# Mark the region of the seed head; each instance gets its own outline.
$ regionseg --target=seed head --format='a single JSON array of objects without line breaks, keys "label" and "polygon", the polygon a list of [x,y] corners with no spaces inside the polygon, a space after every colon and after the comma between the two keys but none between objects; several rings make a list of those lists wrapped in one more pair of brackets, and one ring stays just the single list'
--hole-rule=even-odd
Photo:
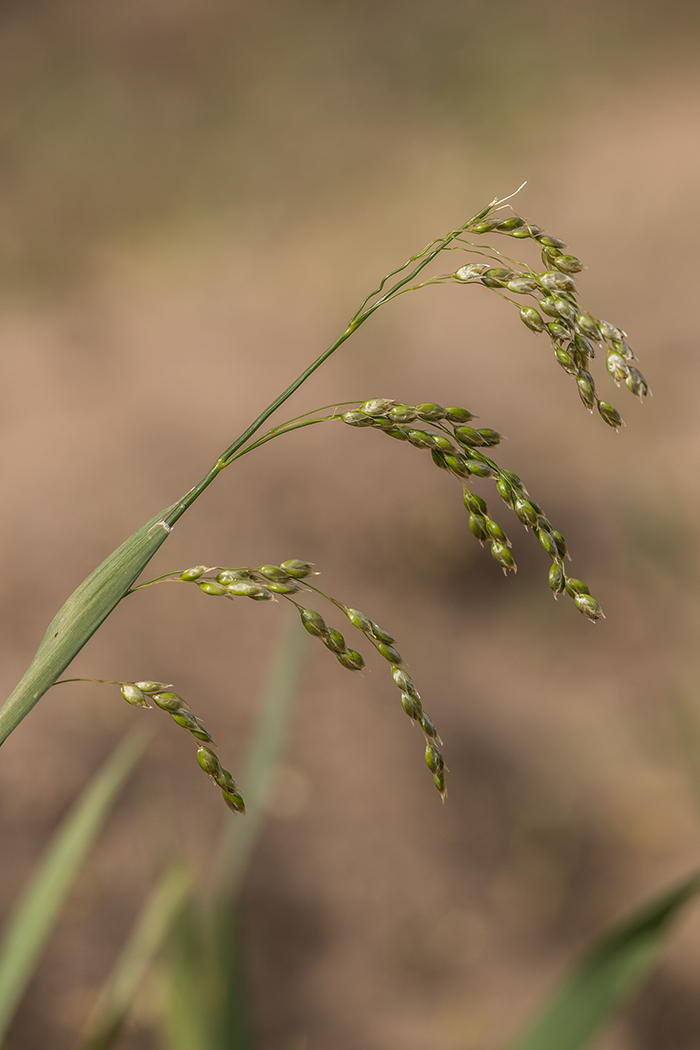
[{"label": "seed head", "polygon": [[531,528],[535,526],[537,522],[537,513],[534,506],[529,500],[517,498],[513,508],[516,515],[525,526]]},{"label": "seed head", "polygon": [[[527,226],[517,229],[506,231],[502,231],[515,238],[522,239],[530,237],[537,237],[542,231],[540,227],[528,223]],[[498,232],[503,232],[499,230]]]},{"label": "seed head", "polygon": [[233,812],[245,815],[245,804],[242,796],[238,793],[233,793],[222,791],[223,798],[226,804]]},{"label": "seed head", "polygon": [[465,447],[478,447],[485,444],[478,430],[468,426],[456,426],[454,429],[455,438]]},{"label": "seed head", "polygon": [[155,703],[161,708],[172,714],[187,708],[187,706],[183,699],[176,693],[168,691],[154,693],[152,697]]},{"label": "seed head", "polygon": [[[489,268],[487,264],[468,264],[457,270],[454,276],[458,281],[466,282],[475,281]],[[482,232],[477,230],[473,228],[475,232]]]},{"label": "seed head", "polygon": [[250,595],[251,599],[255,601],[261,601],[276,600],[271,590],[265,587],[260,587],[258,592]]},{"label": "seed head", "polygon": [[299,584],[292,582],[282,582],[278,583],[270,583],[267,585],[267,589],[275,594],[290,594],[297,593],[300,589]]},{"label": "seed head", "polygon": [[341,664],[348,669],[356,671],[360,671],[364,668],[365,664],[364,660],[360,653],[349,648],[346,652],[336,653],[336,657]]},{"label": "seed head", "polygon": [[554,296],[541,300],[539,305],[544,312],[556,317],[560,318],[569,323],[574,322],[576,315],[576,311],[570,302],[562,297]]},{"label": "seed head", "polygon": [[576,382],[580,398],[586,407],[592,410],[595,403],[595,388],[593,378],[587,370],[581,369]]},{"label": "seed head", "polygon": [[585,336],[597,342],[602,342],[602,334],[598,322],[591,316],[585,313],[579,313],[576,317],[576,326],[579,332]]},{"label": "seed head", "polygon": [[482,498],[466,489],[464,489],[464,503],[466,508],[473,514],[484,515],[487,513],[487,504]]},{"label": "seed head", "polygon": [[376,624],[372,624],[371,632],[374,638],[381,642],[389,644],[393,644],[395,641],[394,637],[388,632],[384,630]]},{"label": "seed head", "polygon": [[423,714],[420,700],[408,693],[402,692],[401,695],[401,704],[406,714],[412,719],[419,720]]},{"label": "seed head", "polygon": [[641,400],[650,393],[649,388],[644,377],[640,371],[630,366],[629,372],[625,381],[629,390]]},{"label": "seed head", "polygon": [[571,337],[571,333],[566,323],[561,320],[556,320],[547,323],[545,327],[553,340],[567,340]]},{"label": "seed head", "polygon": [[556,270],[549,270],[538,275],[537,281],[541,287],[550,292],[575,291],[576,286],[574,281],[571,277]]},{"label": "seed head", "polygon": [[405,423],[413,421],[417,415],[415,408],[401,404],[396,404],[389,411],[389,418],[398,423]]},{"label": "seed head", "polygon": [[421,448],[430,448],[431,444],[427,432],[419,429],[409,429],[407,432],[407,438],[410,443],[416,447]]},{"label": "seed head", "polygon": [[506,231],[523,227],[526,223],[522,217],[515,215],[505,220],[501,221],[498,225],[497,229],[500,231]]},{"label": "seed head", "polygon": [[562,272],[569,274],[574,274],[580,272],[585,268],[582,262],[576,257],[572,255],[562,254],[551,257],[552,265]]},{"label": "seed head", "polygon": [[164,683],[147,680],[133,683],[136,687],[145,693],[154,693],[168,688],[168,684]]},{"label": "seed head", "polygon": [[395,683],[401,691],[409,694],[419,700],[420,696],[411,677],[405,671],[398,667],[392,667],[391,675]]},{"label": "seed head", "polygon": [[595,350],[593,346],[586,337],[578,332],[574,333],[574,345],[577,351],[585,357],[593,359],[595,356]]},{"label": "seed head", "polygon": [[228,594],[235,596],[245,596],[255,600],[269,600],[273,598],[273,594],[268,588],[249,580],[240,580],[227,584],[225,589]]},{"label": "seed head", "polygon": [[426,746],[425,755],[425,760],[428,767],[434,774],[444,771],[444,760],[440,749],[433,743],[429,742]]},{"label": "seed head", "polygon": [[238,570],[224,569],[217,573],[216,579],[218,583],[225,585],[235,582],[240,582],[241,580],[247,578]]},{"label": "seed head", "polygon": [[563,567],[560,561],[556,560],[552,564],[549,571],[549,584],[555,596],[564,591],[564,581],[565,579]]},{"label": "seed head", "polygon": [[452,423],[466,423],[473,419],[474,415],[463,407],[452,406],[445,409],[445,418]]},{"label": "seed head", "polygon": [[372,417],[378,417],[385,416],[393,404],[392,399],[382,398],[371,399],[363,403],[360,407],[360,412]]},{"label": "seed head", "polygon": [[577,595],[584,594],[588,595],[590,592],[588,586],[582,581],[576,578],[568,577],[565,582],[566,591],[570,596],[575,598]]},{"label": "seed head", "polygon": [[471,458],[464,461],[464,466],[468,473],[480,477],[498,477],[498,470],[489,464],[477,459]]},{"label": "seed head", "polygon": [[485,518],[478,514],[470,514],[469,521],[469,528],[472,533],[482,545],[489,537],[489,535]]},{"label": "seed head", "polygon": [[437,729],[431,717],[425,712],[423,712],[420,722],[422,728],[426,736],[432,739],[437,739],[438,737]]},{"label": "seed head", "polygon": [[264,565],[259,568],[258,572],[267,580],[275,582],[285,582],[290,578],[290,574],[283,569],[282,567],[274,565]]},{"label": "seed head", "polygon": [[508,281],[507,286],[508,290],[517,294],[531,294],[539,289],[538,288],[537,282],[529,278],[515,278]]},{"label": "seed head", "polygon": [[458,454],[442,453],[440,454],[447,468],[459,477],[468,477],[470,472],[467,462],[464,456]]},{"label": "seed head", "polygon": [[389,427],[383,427],[382,431],[389,436],[395,439],[404,441],[407,440],[407,431],[401,427],[397,426],[393,426]]},{"label": "seed head", "polygon": [[556,541],[551,531],[541,527],[538,531],[538,537],[545,551],[553,558],[559,558],[559,552]]},{"label": "seed head", "polygon": [[196,566],[184,571],[179,577],[181,581],[189,582],[197,580],[207,571],[207,566]]},{"label": "seed head", "polygon": [[324,643],[330,650],[337,654],[345,652],[347,647],[344,638],[340,632],[330,627],[327,634],[321,636]]},{"label": "seed head", "polygon": [[549,235],[546,234],[537,236],[537,239],[542,246],[559,249],[563,249],[567,246],[565,242],[560,239]]},{"label": "seed head", "polygon": [[201,722],[188,710],[184,708],[176,712],[171,712],[171,716],[176,723],[190,732],[193,736],[206,742],[212,742],[211,736]]},{"label": "seed head", "polygon": [[218,786],[222,788],[222,790],[232,793],[236,793],[238,789],[236,784],[230,772],[222,768],[221,767],[215,779]]},{"label": "seed head", "polygon": [[497,490],[501,498],[509,507],[513,507],[515,498],[514,490],[505,478],[499,477],[496,483]]},{"label": "seed head", "polygon": [[346,615],[352,624],[358,629],[364,632],[371,632],[373,625],[371,620],[363,613],[358,610],[350,608],[346,608],[345,611]]},{"label": "seed head", "polygon": [[424,421],[429,422],[438,421],[446,417],[446,409],[442,406],[436,403],[423,403],[415,406],[416,413]]},{"label": "seed head", "polygon": [[607,370],[615,382],[619,384],[621,380],[626,380],[630,370],[624,358],[613,351],[609,351],[606,357],[606,366]]},{"label": "seed head", "polygon": [[210,580],[206,580],[198,583],[199,588],[201,589],[203,593],[213,596],[221,596],[226,593],[226,589],[215,582]]},{"label": "seed head", "polygon": [[430,434],[426,436],[430,438],[431,445],[440,450],[454,453],[456,451],[455,447],[449,439],[445,435],[435,434],[437,435]]},{"label": "seed head", "polygon": [[598,322],[601,331],[606,340],[622,343],[626,334],[616,326],[606,321],[602,320]]},{"label": "seed head", "polygon": [[445,778],[444,771],[442,770],[439,772],[434,774],[433,779],[436,786],[441,796],[444,803],[447,794],[445,786]]},{"label": "seed head", "polygon": [[538,311],[533,307],[524,307],[520,309],[519,314],[522,321],[528,328],[537,333],[544,331],[545,323]]},{"label": "seed head", "polygon": [[562,534],[556,530],[550,530],[555,541],[559,557],[563,559],[567,556],[568,552],[566,540]]},{"label": "seed head", "polygon": [[482,447],[493,447],[499,444],[502,439],[503,441],[503,435],[491,428],[480,428],[477,432],[481,440]]},{"label": "seed head", "polygon": [[605,617],[598,602],[589,594],[576,594],[574,601],[577,608],[594,623],[599,619]]},{"label": "seed head", "polygon": [[624,425],[622,418],[617,410],[609,402],[598,400],[597,404],[598,412],[607,424],[616,429]]},{"label": "seed head", "polygon": [[145,693],[135,683],[124,683],[121,687],[121,693],[124,699],[131,705],[143,708],[151,708],[147,701]]},{"label": "seed head", "polygon": [[490,232],[500,225],[500,219],[491,218],[469,226],[468,228],[472,233],[483,234]]},{"label": "seed head", "polygon": [[510,571],[517,572],[517,567],[510,551],[506,545],[498,541],[493,541],[491,545],[491,552],[493,557],[503,569],[504,573]]},{"label": "seed head", "polygon": [[495,288],[505,287],[508,281],[514,277],[514,272],[506,268],[489,268],[484,273],[481,279],[482,284],[488,287]]},{"label": "seed head", "polygon": [[361,411],[347,411],[340,416],[343,422],[349,425],[357,427],[365,427],[372,426],[374,422],[373,417]]},{"label": "seed head", "polygon": [[490,538],[497,540],[499,542],[504,544],[509,547],[511,546],[510,542],[505,534],[497,522],[490,518],[486,518],[485,520],[488,533]]},{"label": "seed head", "polygon": [[219,775],[221,768],[218,758],[212,750],[204,746],[200,746],[197,751],[197,759],[200,766],[207,775],[214,779]]},{"label": "seed head", "polygon": [[309,609],[300,608],[300,614],[302,622],[306,630],[312,635],[324,638],[328,633],[328,628],[322,616],[316,611]]},{"label": "seed head", "polygon": [[313,574],[313,567],[311,563],[298,559],[291,559],[281,563],[281,567],[287,574],[295,579],[301,579]]},{"label": "seed head", "polygon": [[613,349],[621,355],[626,361],[635,360],[635,355],[632,349],[624,339],[620,340],[614,340],[613,338],[612,343]]},{"label": "seed head", "polygon": [[403,663],[403,659],[401,655],[395,647],[389,644],[383,642],[377,643],[377,651],[389,662],[394,665],[399,666]]}]

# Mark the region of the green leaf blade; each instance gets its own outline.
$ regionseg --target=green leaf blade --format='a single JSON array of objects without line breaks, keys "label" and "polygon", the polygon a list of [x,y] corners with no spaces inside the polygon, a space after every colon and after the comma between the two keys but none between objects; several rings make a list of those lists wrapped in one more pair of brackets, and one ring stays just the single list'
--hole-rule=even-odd
[{"label": "green leaf blade", "polygon": [[65,603],[51,622],[26,673],[0,710],[0,745],[57,679],[124,596],[172,530],[164,521],[170,507],[152,519],[134,533],[82,582]]},{"label": "green leaf blade", "polygon": [[657,958],[663,938],[670,924],[681,909],[700,889],[700,872],[643,906],[605,935],[583,958],[573,972],[555,992],[542,1011],[505,1050],[581,1050],[590,1045],[606,1023],[647,975]]},{"label": "green leaf blade", "polygon": [[128,737],[120,744],[80,796],[60,825],[34,874],[8,920],[0,946],[0,1044],[3,1039],[15,1009],[33,973],[42,950],[50,934],[74,877],[126,778],[145,747],[145,742],[141,734]]},{"label": "green leaf blade", "polygon": [[192,876],[184,866],[178,863],[167,869],[153,889],[102,990],[78,1044],[78,1050],[109,1050],[118,1038],[137,994],[152,962],[182,909],[192,888]]}]

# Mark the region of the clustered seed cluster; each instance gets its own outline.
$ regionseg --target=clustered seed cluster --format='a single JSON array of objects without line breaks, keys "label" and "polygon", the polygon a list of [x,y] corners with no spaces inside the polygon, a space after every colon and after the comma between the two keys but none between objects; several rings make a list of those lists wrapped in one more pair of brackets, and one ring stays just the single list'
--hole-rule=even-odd
[{"label": "clustered seed cluster", "polygon": [[[466,487],[463,480],[471,477],[495,479],[498,494],[525,527],[534,533],[553,562],[548,577],[555,597],[564,592],[571,596],[580,612],[595,622],[603,616],[601,608],[584,583],[566,576],[563,563],[568,554],[564,536],[554,528],[538,503],[532,499],[519,476],[511,471],[502,469],[480,449],[498,445],[503,435],[490,428],[476,429],[467,425],[475,417],[467,409],[460,407],[445,407],[432,402],[411,406],[386,398],[374,398],[362,403],[358,409],[345,412],[340,418],[353,427],[373,427],[399,440],[406,441],[417,448],[430,449],[434,464],[461,479],[465,506],[469,513],[469,528],[482,545],[489,541],[492,556],[505,572],[518,570],[511,551],[511,542],[498,524],[489,516],[487,502]],[[438,433],[410,426],[415,420],[428,421],[443,432]]]},{"label": "clustered seed cluster", "polygon": [[[324,406],[274,427],[253,441],[249,440],[277,407],[378,308],[403,293],[438,283],[480,284],[518,308],[520,319],[531,331],[549,335],[559,365],[574,378],[582,403],[616,430],[624,423],[614,406],[598,397],[588,364],[595,358],[595,343],[605,349],[607,370],[618,386],[622,381],[641,401],[649,392],[647,381],[633,363],[635,356],[622,329],[583,310],[577,301],[575,276],[585,268],[578,258],[565,252],[566,244],[515,213],[505,219],[493,213],[511,198],[492,202],[467,223],[430,244],[397,269],[387,274],[361,305],[338,340],[280,395],[220,458],[212,469],[176,508],[180,515],[222,468],[269,441],[303,427],[339,420],[356,428],[372,428],[419,449],[429,449],[434,464],[460,480],[471,533],[483,545],[488,542],[492,556],[505,573],[517,571],[509,538],[489,513],[487,502],[465,485],[472,478],[491,478],[501,499],[524,527],[535,535],[550,558],[549,583],[555,597],[566,592],[580,612],[595,623],[604,613],[584,582],[566,575],[567,544],[515,473],[502,468],[483,451],[498,446],[503,436],[492,428],[470,426],[475,416],[463,407],[445,407],[433,402],[411,405],[384,397]],[[309,577],[317,575],[307,561],[293,558],[278,565],[266,564],[253,568],[198,565],[133,586],[127,593],[165,582],[189,583],[211,596],[275,602],[280,596],[296,606],[304,629],[323,643],[345,669],[360,672],[365,660],[319,612],[301,603],[299,592],[314,592],[336,607],[388,663],[406,715],[421,728],[426,743],[425,760],[444,801],[446,768],[441,750],[442,741],[396,646],[394,637],[357,609],[346,606],[311,583]],[[208,731],[183,699],[163,682],[116,682],[128,704],[149,708],[151,700],[199,742],[197,757],[200,767],[219,788],[229,809],[244,814],[245,804],[231,773],[221,766]],[[532,239],[539,245],[544,270],[540,272],[468,237],[497,233],[517,240]],[[486,259],[412,285],[424,268],[445,250],[465,252]],[[534,304],[522,306],[511,295],[530,297]],[[385,291],[388,280],[403,275]],[[65,679],[69,681],[104,681],[95,679]],[[430,423],[432,430],[416,424]]]},{"label": "clustered seed cluster", "polygon": [[[375,623],[361,611],[345,606],[334,599],[330,599],[346,616],[352,625],[359,630],[391,667],[393,681],[399,689],[403,710],[422,730],[426,742],[425,761],[433,775],[434,782],[444,801],[446,796],[445,779],[446,768],[440,747],[442,743],[433,720],[423,708],[420,695],[411,676],[405,671],[403,658],[395,645],[394,637]],[[333,652],[340,663],[348,669],[358,671],[365,666],[363,656],[353,649],[348,649],[343,635],[335,629],[328,626],[323,618],[317,611],[301,607],[297,604],[303,625],[310,634],[317,637]]]},{"label": "clustered seed cluster", "polygon": [[580,399],[591,412],[596,407],[603,420],[615,429],[624,422],[615,407],[598,397],[588,363],[595,357],[594,342],[606,350],[606,368],[618,386],[623,381],[632,393],[642,399],[650,392],[643,374],[632,364],[635,357],[623,330],[607,321],[597,319],[580,307],[576,295],[575,275],[585,268],[577,257],[563,252],[567,244],[515,214],[506,219],[493,216],[474,223],[465,231],[474,234],[497,233],[520,239],[533,238],[540,246],[545,272],[536,272],[523,263],[516,263],[517,269],[502,265],[492,266],[487,263],[472,263],[458,269],[451,277],[462,283],[478,283],[494,290],[504,298],[518,306],[505,292],[533,297],[537,306],[519,306],[520,319],[535,333],[548,332],[556,358],[562,368],[575,379]]},{"label": "clustered seed cluster", "polygon": [[291,559],[280,564],[233,568],[197,566],[159,578],[155,582],[181,582],[195,584],[204,594],[217,597],[248,597],[254,600],[275,600],[276,596],[284,597],[298,609],[303,626],[309,634],[320,639],[345,669],[360,672],[365,666],[364,657],[356,650],[348,646],[342,633],[329,625],[318,611],[304,606],[292,596],[303,590],[316,593],[333,604],[370,643],[390,666],[393,680],[399,689],[403,711],[422,729],[426,742],[425,758],[439,792],[445,798],[445,763],[439,747],[442,743],[433,720],[423,708],[420,695],[413,680],[404,668],[404,660],[395,645],[395,638],[360,611],[347,606],[321,591],[307,579],[316,574],[310,563],[297,559]]},{"label": "clustered seed cluster", "polygon": [[[151,708],[148,700],[152,700],[159,708],[168,712],[174,721],[199,741],[213,743],[211,735],[201,721],[193,713],[182,697],[171,691],[167,684],[153,681],[140,681],[119,683],[123,698],[132,705],[144,708]],[[215,784],[220,788],[226,805],[235,813],[245,814],[245,804],[239,789],[230,772],[222,767],[215,752],[201,743],[196,754],[199,765]]]}]

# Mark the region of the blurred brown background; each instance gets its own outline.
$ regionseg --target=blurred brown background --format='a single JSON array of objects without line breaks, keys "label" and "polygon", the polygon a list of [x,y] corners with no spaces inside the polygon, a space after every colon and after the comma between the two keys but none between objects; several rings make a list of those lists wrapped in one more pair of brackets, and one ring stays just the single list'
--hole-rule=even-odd
[{"label": "blurred brown background", "polygon": [[[328,590],[393,630],[445,740],[451,797],[442,807],[384,666],[354,678],[311,644],[276,795],[243,897],[255,1011],[262,1050],[495,1050],[538,1003],[555,977],[603,924],[698,864],[700,783],[696,521],[700,505],[697,415],[698,55],[700,7],[687,2],[369,2],[165,0],[5,2],[0,10],[0,236],[2,371],[2,685],[6,696],[26,667],[48,621],[69,592],[128,533],[187,489],[265,404],[337,335],[375,279],[427,242],[528,178],[518,209],[567,243],[589,266],[579,284],[586,307],[626,328],[656,397],[643,407],[595,372],[629,424],[618,436],[586,413],[549,349],[483,288],[444,286],[401,299],[371,320],[293,401],[287,416],[330,401],[375,396],[465,404],[509,437],[499,460],[519,473],[569,541],[576,575],[584,576],[608,615],[595,629],[566,600],[554,605],[546,582],[547,556],[490,500],[514,542],[520,573],[508,580],[469,534],[458,487],[413,449],[337,425],[310,429],[255,453],[225,474],[182,521],[153,564],[154,574],[195,563],[252,564],[298,556],[316,562]],[[205,873],[227,813],[196,766],[189,741],[164,717],[127,708],[116,695],[85,685],[48,695],[1,750],[2,906],[7,911],[57,820],[115,742],[140,719],[156,728],[155,739],[81,877],[7,1046],[67,1048],[161,863],[182,851]],[[159,588],[124,603],[74,663],[75,675],[172,680],[214,731],[235,772],[242,767],[259,690],[286,610],[242,601],[222,607],[189,590]],[[656,976],[599,1045],[607,1050],[689,1050],[700,1045],[700,917],[695,910],[677,931]],[[122,1045],[152,1048],[150,985]]]}]

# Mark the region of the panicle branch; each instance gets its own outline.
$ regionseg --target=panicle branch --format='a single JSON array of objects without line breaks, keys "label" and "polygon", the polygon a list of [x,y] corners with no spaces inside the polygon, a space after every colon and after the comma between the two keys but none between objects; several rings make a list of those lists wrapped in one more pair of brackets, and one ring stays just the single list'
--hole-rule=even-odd
[{"label": "panicle branch", "polygon": [[200,766],[216,786],[221,789],[223,800],[232,812],[245,815],[245,804],[239,788],[229,771],[222,766],[215,752],[205,744],[215,745],[211,735],[202,722],[192,711],[188,703],[178,694],[171,690],[171,684],[149,680],[129,682],[80,678],[58,680],[54,685],[70,682],[89,682],[119,686],[123,699],[132,706],[151,709],[150,699],[159,708],[170,714],[174,722],[185,730],[198,742],[197,759]]}]

